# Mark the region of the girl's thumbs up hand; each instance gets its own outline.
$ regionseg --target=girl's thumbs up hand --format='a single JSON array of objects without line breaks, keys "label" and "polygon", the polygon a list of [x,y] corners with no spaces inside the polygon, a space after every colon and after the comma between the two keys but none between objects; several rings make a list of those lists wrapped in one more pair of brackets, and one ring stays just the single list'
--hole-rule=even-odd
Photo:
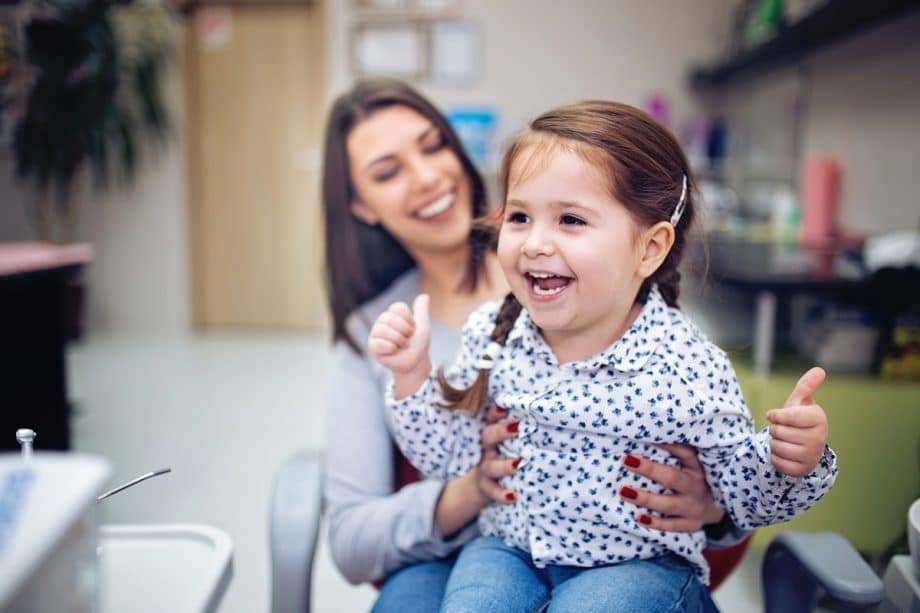
[{"label": "girl's thumbs up hand", "polygon": [[793,477],[807,475],[813,471],[824,453],[828,435],[828,423],[826,414],[814,400],[814,395],[826,377],[825,371],[815,366],[803,375],[788,398],[783,408],[768,411],[766,417],[770,424],[772,463],[780,472]]},{"label": "girl's thumbs up hand", "polygon": [[[368,342],[368,349],[373,358],[396,374],[403,375],[419,370],[428,361],[428,350],[430,339],[430,323],[428,311],[429,297],[425,294],[421,294],[415,299],[412,312],[405,303],[399,302],[395,303],[379,316],[371,329]],[[429,367],[424,374],[428,374]]]}]

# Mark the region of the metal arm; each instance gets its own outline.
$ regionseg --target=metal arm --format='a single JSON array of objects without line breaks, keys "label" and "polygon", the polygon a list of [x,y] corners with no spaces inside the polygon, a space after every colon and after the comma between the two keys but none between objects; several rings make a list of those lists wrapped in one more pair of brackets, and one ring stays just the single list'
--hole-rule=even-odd
[{"label": "metal arm", "polygon": [[804,533],[786,532],[774,538],[767,550],[762,567],[762,580],[766,613],[805,613],[813,611],[816,605],[818,588],[824,589],[832,599],[853,608],[867,608],[880,603],[884,595],[884,586],[871,568],[844,538],[835,533]]}]

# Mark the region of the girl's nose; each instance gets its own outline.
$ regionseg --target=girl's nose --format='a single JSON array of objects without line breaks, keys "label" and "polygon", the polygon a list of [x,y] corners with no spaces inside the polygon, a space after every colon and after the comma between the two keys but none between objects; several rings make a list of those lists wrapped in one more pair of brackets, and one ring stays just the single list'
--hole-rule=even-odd
[{"label": "girl's nose", "polygon": [[525,257],[534,258],[541,256],[552,256],[555,252],[555,247],[553,243],[546,234],[534,228],[528,235],[521,248],[521,252]]}]

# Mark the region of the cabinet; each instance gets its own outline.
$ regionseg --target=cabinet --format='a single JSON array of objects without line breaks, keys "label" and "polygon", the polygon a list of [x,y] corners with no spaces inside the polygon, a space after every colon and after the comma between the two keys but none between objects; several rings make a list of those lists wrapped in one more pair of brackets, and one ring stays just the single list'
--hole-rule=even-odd
[{"label": "cabinet", "polygon": [[845,40],[887,21],[920,9],[920,3],[915,0],[829,0],[800,20],[784,28],[772,38],[752,48],[741,51],[736,55],[710,65],[697,67],[691,71],[689,80],[692,88],[698,91],[711,91],[794,62],[831,44]]}]

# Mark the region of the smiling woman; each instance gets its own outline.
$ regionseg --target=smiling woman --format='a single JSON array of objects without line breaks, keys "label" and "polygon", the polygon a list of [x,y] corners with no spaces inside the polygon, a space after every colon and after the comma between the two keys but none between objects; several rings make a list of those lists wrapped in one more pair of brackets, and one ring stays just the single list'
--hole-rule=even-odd
[{"label": "smiling woman", "polygon": [[470,204],[470,181],[458,156],[447,144],[446,138],[431,120],[414,110],[403,106],[392,106],[379,111],[354,128],[347,140],[347,149],[352,164],[350,173],[355,193],[350,205],[352,213],[360,220],[369,225],[380,224],[407,248],[416,260],[421,251],[449,251],[466,246],[472,219],[472,208]]},{"label": "smiling woman", "polygon": [[329,300],[334,322],[333,337],[359,349],[354,337],[346,328],[346,319],[365,301],[376,296],[416,262],[419,252],[439,254],[452,260],[450,281],[468,293],[475,294],[486,265],[485,252],[491,239],[471,229],[471,220],[487,213],[486,193],[483,181],[445,118],[425,99],[401,82],[386,80],[360,82],[333,106],[327,127],[323,184]]}]

